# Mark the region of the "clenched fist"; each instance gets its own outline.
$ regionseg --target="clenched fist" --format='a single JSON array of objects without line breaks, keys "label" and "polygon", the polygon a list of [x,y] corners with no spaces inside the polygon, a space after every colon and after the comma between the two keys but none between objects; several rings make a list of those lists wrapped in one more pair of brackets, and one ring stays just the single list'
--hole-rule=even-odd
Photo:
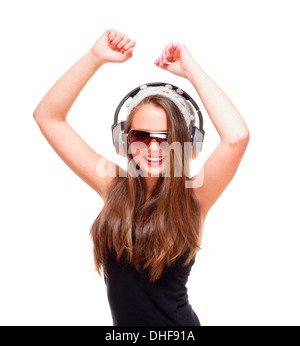
[{"label": "clenched fist", "polygon": [[96,42],[91,51],[100,61],[100,62],[105,63],[109,62],[114,63],[121,63],[127,60],[132,57],[133,52],[136,42],[120,32],[112,29],[107,29],[102,35]]}]

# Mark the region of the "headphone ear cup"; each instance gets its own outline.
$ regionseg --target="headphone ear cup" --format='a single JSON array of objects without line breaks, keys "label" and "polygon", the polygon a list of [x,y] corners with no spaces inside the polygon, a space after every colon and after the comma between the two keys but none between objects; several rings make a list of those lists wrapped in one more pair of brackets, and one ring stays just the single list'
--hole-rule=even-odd
[{"label": "headphone ear cup", "polygon": [[204,130],[202,133],[199,128],[193,125],[190,125],[189,127],[190,139],[192,143],[192,159],[196,159],[199,155],[200,151],[201,152],[204,139]]},{"label": "headphone ear cup", "polygon": [[118,154],[123,156],[127,158],[127,136],[124,132],[126,121],[122,121],[115,125],[112,125],[112,136],[113,144],[117,153]]}]

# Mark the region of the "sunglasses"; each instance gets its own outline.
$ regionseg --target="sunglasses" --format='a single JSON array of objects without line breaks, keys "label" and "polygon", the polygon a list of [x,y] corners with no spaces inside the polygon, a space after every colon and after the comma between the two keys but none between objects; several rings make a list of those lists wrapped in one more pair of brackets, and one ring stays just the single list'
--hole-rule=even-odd
[{"label": "sunglasses", "polygon": [[[169,132],[153,132],[131,129],[127,135],[128,140],[128,144],[137,149],[141,149],[145,148],[145,144],[148,148],[148,146],[153,139],[155,139],[160,145],[163,143],[167,143],[168,133]],[[163,150],[164,145],[160,146]]]}]

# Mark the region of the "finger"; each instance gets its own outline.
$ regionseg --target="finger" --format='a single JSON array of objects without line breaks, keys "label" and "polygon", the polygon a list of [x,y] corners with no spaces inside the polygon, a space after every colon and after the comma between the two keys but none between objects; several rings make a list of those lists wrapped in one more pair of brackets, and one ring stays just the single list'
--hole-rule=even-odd
[{"label": "finger", "polygon": [[137,42],[133,40],[129,40],[131,41],[127,43],[123,48],[126,50],[130,49],[131,48],[135,47],[136,43]]},{"label": "finger", "polygon": [[163,53],[163,61],[166,65],[167,62],[168,64],[169,58],[167,55],[167,49],[165,49]]},{"label": "finger", "polygon": [[157,66],[163,69],[168,71],[170,65],[168,64],[164,64],[162,63],[158,65]]},{"label": "finger", "polygon": [[160,64],[165,65],[163,64],[167,64],[168,60],[167,62],[165,55],[165,51],[164,50],[160,58]]},{"label": "finger", "polygon": [[123,53],[120,60],[123,62],[124,62],[132,57],[133,53],[133,50],[135,49],[131,48],[129,49]]},{"label": "finger", "polygon": [[158,66],[160,67],[164,65],[164,63],[162,59],[162,57],[160,57],[158,61]]},{"label": "finger", "polygon": [[170,42],[167,46],[167,48],[171,50],[175,50],[176,48],[180,46],[180,44],[175,42]]},{"label": "finger", "polygon": [[169,44],[166,49],[167,51],[167,56],[169,59],[173,59],[175,48],[172,44]]},{"label": "finger", "polygon": [[167,57],[169,62],[176,62],[174,61],[178,60],[178,54],[180,54],[180,46],[179,46],[175,44],[170,44],[167,50],[168,50],[168,57]]},{"label": "finger", "polygon": [[106,31],[108,32],[108,39],[111,41],[113,41],[117,34],[117,31],[115,30],[110,30]]},{"label": "finger", "polygon": [[161,61],[164,63],[166,63],[165,50],[163,50],[161,57]]},{"label": "finger", "polygon": [[130,40],[128,36],[124,36],[124,38],[117,44],[117,48],[121,49],[125,47],[124,46],[130,42]]},{"label": "finger", "polygon": [[124,35],[118,32],[117,33],[115,37],[111,42],[112,45],[116,46],[123,40],[124,36]]},{"label": "finger", "polygon": [[170,58],[171,56],[173,57],[175,51],[178,47],[178,44],[172,42],[167,45],[167,49],[169,53]]},{"label": "finger", "polygon": [[166,64],[172,60],[172,56],[171,51],[170,51],[172,47],[172,43],[169,43],[163,50],[163,51],[161,55],[157,60],[156,58],[156,63],[162,64]]},{"label": "finger", "polygon": [[107,29],[104,34],[108,37],[109,37],[111,32],[115,30],[112,29]]},{"label": "finger", "polygon": [[163,54],[162,54],[159,60],[159,65],[161,66],[165,64],[163,56]]},{"label": "finger", "polygon": [[170,51],[168,47],[166,47],[165,50],[165,55],[167,59],[170,57]]},{"label": "finger", "polygon": [[131,48],[129,49],[125,52],[126,59],[127,58],[128,58],[132,57],[133,53],[133,50],[135,49]]}]

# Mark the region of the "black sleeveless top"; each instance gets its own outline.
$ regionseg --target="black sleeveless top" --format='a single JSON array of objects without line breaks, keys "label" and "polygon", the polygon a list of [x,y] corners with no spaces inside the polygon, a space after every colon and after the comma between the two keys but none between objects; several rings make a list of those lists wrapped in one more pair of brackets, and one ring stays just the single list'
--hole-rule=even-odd
[{"label": "black sleeveless top", "polygon": [[112,316],[114,326],[200,326],[199,320],[189,303],[186,284],[192,267],[195,262],[195,256],[187,266],[183,267],[184,259],[183,257],[178,258],[171,266],[165,269],[160,279],[153,283],[149,283],[148,274],[146,270],[137,271],[134,266],[128,263],[122,255],[119,263],[117,262],[115,252],[110,252],[107,263],[107,277],[105,281],[107,289],[107,294]]}]

